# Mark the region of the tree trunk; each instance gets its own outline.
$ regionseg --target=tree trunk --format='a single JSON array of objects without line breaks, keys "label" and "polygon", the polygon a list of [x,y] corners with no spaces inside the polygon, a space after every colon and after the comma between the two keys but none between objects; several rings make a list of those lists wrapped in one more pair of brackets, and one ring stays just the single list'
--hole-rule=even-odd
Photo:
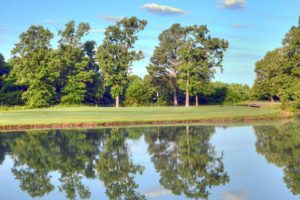
[{"label": "tree trunk", "polygon": [[186,86],[187,84],[186,91],[185,104],[186,107],[189,107],[189,88],[188,90],[189,81],[187,81]]},{"label": "tree trunk", "polygon": [[189,70],[187,73],[186,88],[186,94],[185,103],[185,107],[189,107]]},{"label": "tree trunk", "polygon": [[272,95],[271,98],[271,102],[274,103],[274,99]]},{"label": "tree trunk", "polygon": [[116,102],[115,100],[116,105],[115,105],[117,109],[119,106],[119,96],[116,96]]},{"label": "tree trunk", "polygon": [[173,92],[174,92],[173,97],[174,101],[173,99],[174,103],[174,106],[178,106],[177,94],[176,87]]},{"label": "tree trunk", "polygon": [[200,106],[199,105],[199,102],[198,95],[196,95],[196,107]]}]

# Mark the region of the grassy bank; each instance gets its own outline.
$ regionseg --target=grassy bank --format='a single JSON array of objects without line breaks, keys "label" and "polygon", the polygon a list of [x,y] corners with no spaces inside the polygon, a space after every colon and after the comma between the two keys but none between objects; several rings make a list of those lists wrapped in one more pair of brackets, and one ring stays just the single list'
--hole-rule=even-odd
[{"label": "grassy bank", "polygon": [[0,112],[0,129],[43,128],[41,127],[50,128],[72,127],[81,126],[85,126],[89,127],[100,126],[145,124],[158,123],[171,123],[194,122],[210,122],[235,121],[245,121],[280,118],[282,114],[279,108],[262,107],[260,108],[241,106],[207,106],[184,108],[186,107],[139,107],[131,108],[125,107],[121,108],[103,107],[55,107],[43,109],[10,110]]}]

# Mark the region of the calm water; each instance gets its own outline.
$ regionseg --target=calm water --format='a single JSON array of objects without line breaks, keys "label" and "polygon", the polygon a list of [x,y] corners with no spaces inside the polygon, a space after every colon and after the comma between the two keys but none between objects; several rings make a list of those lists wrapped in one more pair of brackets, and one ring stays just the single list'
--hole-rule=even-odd
[{"label": "calm water", "polygon": [[62,199],[160,199],[164,200],[185,199],[202,199],[233,200],[254,199],[271,200],[280,199],[284,200],[299,199],[300,195],[300,124],[298,120],[292,122],[269,125],[237,126],[196,126],[148,127],[81,130],[68,130],[34,131],[0,134],[0,200],[51,199],[55,200]]}]

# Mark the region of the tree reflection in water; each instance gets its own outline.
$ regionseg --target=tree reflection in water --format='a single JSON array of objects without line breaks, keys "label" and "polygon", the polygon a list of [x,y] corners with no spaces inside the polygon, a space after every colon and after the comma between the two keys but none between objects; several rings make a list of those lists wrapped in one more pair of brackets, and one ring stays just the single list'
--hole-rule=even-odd
[{"label": "tree reflection in water", "polygon": [[[227,183],[229,178],[224,170],[223,155],[218,156],[210,142],[211,137],[215,131],[214,127],[180,127],[121,128],[89,130],[65,130],[33,131],[18,133],[0,134],[0,161],[3,162],[7,153],[13,160],[12,173],[18,181],[22,190],[27,192],[32,197],[41,198],[52,191],[57,187],[69,199],[90,199],[91,193],[84,183],[84,179],[98,179],[103,182],[108,199],[146,199],[144,195],[138,192],[138,184],[135,179],[136,175],[143,174],[145,166],[138,165],[133,162],[128,141],[140,139],[143,134],[148,145],[148,149],[155,167],[160,175],[160,182],[162,186],[171,191],[176,195],[184,194],[188,198],[202,198],[207,199],[209,195],[209,188]],[[53,172],[58,175],[58,185],[53,183]]]},{"label": "tree reflection in water", "polygon": [[259,126],[255,126],[254,129],[257,137],[256,148],[257,152],[265,156],[268,162],[276,164],[279,167],[283,168],[284,172],[284,180],[287,186],[295,196],[300,194],[300,124],[299,120],[297,121],[289,122],[283,125],[279,126],[271,125]]},{"label": "tree reflection in water", "polygon": [[120,199],[122,195],[129,200],[133,195],[143,197],[135,191],[138,186],[134,180],[135,173],[143,173],[143,166],[134,165],[129,154],[125,139],[137,139],[141,136],[142,132],[138,135],[136,132],[130,133],[124,129],[101,129],[100,130],[72,131],[68,130],[44,131],[34,131],[14,134],[14,137],[8,137],[10,133],[1,135],[0,140],[1,160],[4,161],[4,155],[8,152],[12,156],[14,164],[12,170],[15,177],[20,183],[20,188],[25,191],[32,197],[42,197],[55,189],[51,181],[51,172],[58,172],[60,176],[59,181],[60,185],[58,187],[60,191],[65,193],[67,199],[74,199],[78,196],[81,200],[90,198],[91,194],[87,186],[83,185],[83,179],[88,178],[92,179],[99,178],[107,188],[107,194],[110,199]]},{"label": "tree reflection in water", "polygon": [[183,194],[187,197],[196,199],[200,198],[204,199],[208,199],[209,195],[208,189],[214,186],[223,185],[229,182],[229,178],[227,174],[224,170],[223,155],[219,156],[216,153],[214,148],[210,142],[210,138],[215,133],[215,128],[207,126],[193,127],[185,126],[187,127],[173,127],[157,128],[157,130],[151,129],[145,135],[146,140],[149,145],[148,150],[151,156],[152,161],[156,169],[160,174],[160,184],[177,195]]},{"label": "tree reflection in water", "polygon": [[128,152],[128,148],[125,142],[125,138],[130,137],[129,133],[124,129],[113,129],[107,136],[105,141],[104,148],[96,165],[96,168],[99,174],[100,179],[102,180],[106,188],[106,192],[107,196],[111,199],[129,199],[127,200],[136,199],[144,199],[144,196],[135,191],[139,185],[134,181],[134,177],[137,173],[142,174],[145,167],[138,165],[134,165],[130,157]]}]

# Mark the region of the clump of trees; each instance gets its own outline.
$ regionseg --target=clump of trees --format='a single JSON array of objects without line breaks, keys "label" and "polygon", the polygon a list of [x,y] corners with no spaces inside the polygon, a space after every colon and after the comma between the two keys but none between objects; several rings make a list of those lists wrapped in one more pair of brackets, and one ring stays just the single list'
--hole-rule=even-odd
[{"label": "clump of trees", "polygon": [[0,59],[1,91],[1,104],[10,105],[25,105],[31,108],[46,107],[57,104],[98,104],[115,99],[115,105],[119,108],[120,101],[125,99],[124,104],[129,105],[148,105],[157,101],[163,104],[169,104],[169,95],[173,95],[173,104],[178,105],[178,95],[186,94],[186,106],[189,106],[190,95],[198,97],[199,93],[204,93],[204,88],[213,76],[215,67],[222,67],[221,62],[228,43],[222,39],[214,38],[208,35],[208,30],[206,26],[191,26],[183,27],[178,23],[163,32],[159,37],[160,44],[155,50],[148,69],[149,74],[143,79],[134,76],[130,73],[133,62],[143,58],[143,52],[134,50],[134,45],[138,38],[137,34],[145,28],[147,21],[132,17],[122,19],[106,28],[103,43],[97,47],[95,41],[83,41],[83,37],[88,34],[90,27],[88,23],[80,23],[76,25],[75,21],[67,22],[63,30],[58,31],[59,40],[57,48],[53,48],[51,44],[54,34],[45,27],[32,25],[20,35],[19,40],[12,51],[12,57],[7,65],[2,55]]},{"label": "clump of trees", "polygon": [[116,100],[116,107],[119,107],[119,103],[120,95],[122,95],[125,87],[128,81],[128,76],[130,68],[133,62],[139,60],[143,58],[143,54],[141,51],[137,52],[133,50],[134,44],[138,38],[136,35],[139,31],[143,30],[147,23],[148,22],[144,20],[140,20],[135,17],[125,18],[117,22],[116,25],[108,27],[105,32],[105,38],[102,45],[99,46],[97,53],[97,60],[99,63],[102,72],[104,76],[104,82],[105,86],[109,86],[111,89],[110,93]]},{"label": "clump of trees", "polygon": [[68,22],[63,29],[58,32],[59,39],[56,49],[50,45],[54,35],[51,31],[42,26],[30,26],[25,32],[20,35],[19,40],[12,51],[12,57],[7,63],[0,53],[0,105],[25,105],[31,108],[46,107],[58,104],[109,104],[117,107],[121,104],[131,106],[154,105],[182,105],[217,104],[232,104],[250,99],[273,100],[280,99],[285,107],[292,103],[299,107],[300,103],[300,73],[299,69],[300,63],[300,18],[298,26],[293,26],[284,38],[282,47],[267,53],[264,59],[257,61],[255,71],[257,76],[252,90],[248,85],[211,82],[217,69],[223,70],[222,61],[229,44],[223,39],[210,36],[208,28],[204,25],[185,26],[174,24],[159,35],[159,42],[154,51],[147,68],[148,74],[143,78],[137,77],[131,73],[132,63],[143,58],[143,52],[135,49],[135,43],[138,39],[138,35],[147,26],[147,21],[133,17],[121,19],[114,24],[106,28],[103,43],[97,46],[95,41],[84,41],[84,37],[89,33],[90,27],[88,23],[80,23],[76,25],[75,21]]},{"label": "clump of trees", "polygon": [[130,76],[129,79],[129,83],[127,89],[126,87],[125,100],[125,104],[129,106],[133,106],[150,105],[155,103],[156,101],[157,94],[155,90],[151,85],[147,78],[143,79],[137,76]]},{"label": "clump of trees", "polygon": [[285,36],[282,42],[282,47],[274,50],[267,53],[263,59],[257,62],[255,70],[256,74],[256,79],[253,88],[253,95],[258,99],[266,100],[268,99],[272,101],[279,99],[282,103],[283,108],[285,108],[289,105],[294,106],[292,107],[300,108],[300,16],[298,26],[293,26]]},{"label": "clump of trees", "polygon": [[[252,100],[251,89],[247,84],[242,84],[234,83],[230,84],[221,82],[211,82],[203,85],[203,91],[190,99],[193,105],[197,106],[200,104],[206,105],[209,104],[218,104],[233,105],[243,101]],[[173,100],[174,95],[172,90],[170,90],[166,93],[159,93],[157,97],[157,88],[151,84],[147,75],[144,79],[134,76],[133,80],[129,82],[128,88],[126,89],[125,100],[125,104],[130,106],[153,105],[171,105],[175,102]],[[178,91],[177,97],[178,99],[178,104],[185,104],[185,95],[182,91]]]},{"label": "clump of trees", "polygon": [[58,48],[54,49],[49,45],[54,35],[49,30],[41,26],[32,26],[25,32],[20,35],[20,40],[16,45],[12,52],[13,57],[10,61],[12,67],[12,73],[16,78],[15,84],[19,86],[24,86],[25,90],[22,94],[22,100],[28,107],[45,107],[59,103],[66,104],[78,104],[92,102],[96,103],[98,98],[103,92],[102,81],[98,66],[95,62],[94,57],[95,42],[91,41],[82,42],[82,37],[87,34],[90,28],[87,23],[80,23],[76,28],[75,21],[70,21],[65,26],[65,30],[60,30],[58,34],[60,37]]},{"label": "clump of trees", "polygon": [[[215,68],[220,67],[222,70],[222,62],[225,52],[228,47],[228,42],[223,39],[215,38],[208,35],[209,31],[205,25],[197,26],[189,26],[183,27],[179,24],[175,24],[163,32],[159,37],[159,46],[157,46],[151,59],[151,63],[147,68],[153,84],[160,90],[164,90],[168,89],[172,90],[174,102],[174,106],[178,104],[177,95],[177,88],[178,88],[185,92],[185,104],[188,108],[190,104],[190,96],[196,96],[196,104],[198,104],[198,94],[207,92],[206,87],[215,74]],[[164,85],[165,88],[159,88]]]}]

